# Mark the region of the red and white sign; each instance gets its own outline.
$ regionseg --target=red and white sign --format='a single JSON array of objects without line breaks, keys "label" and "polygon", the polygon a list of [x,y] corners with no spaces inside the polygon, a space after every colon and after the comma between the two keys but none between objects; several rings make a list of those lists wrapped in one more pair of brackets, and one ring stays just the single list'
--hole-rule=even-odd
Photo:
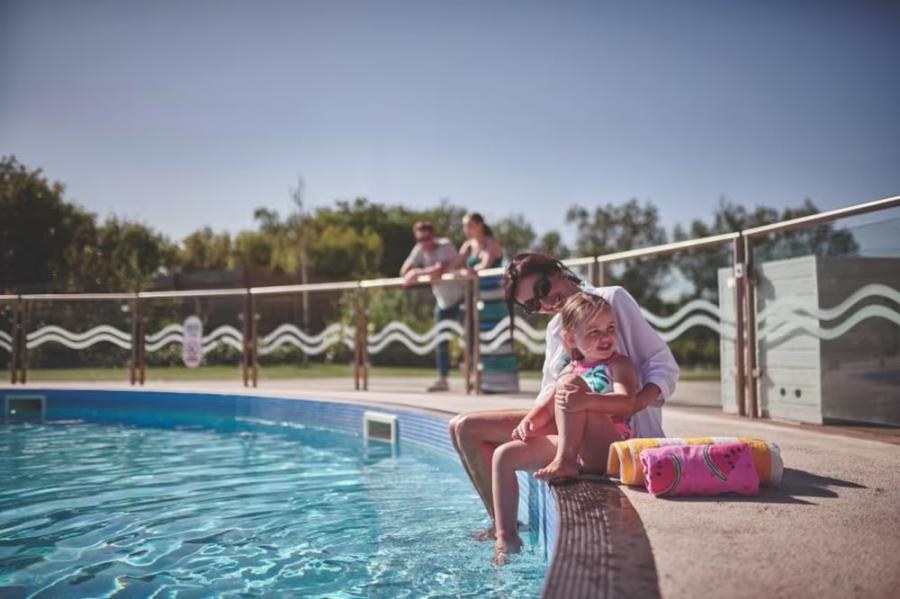
[{"label": "red and white sign", "polygon": [[182,357],[185,365],[189,368],[195,368],[199,366],[202,360],[203,355],[202,351],[203,337],[203,324],[199,317],[195,316],[189,316],[183,323]]}]

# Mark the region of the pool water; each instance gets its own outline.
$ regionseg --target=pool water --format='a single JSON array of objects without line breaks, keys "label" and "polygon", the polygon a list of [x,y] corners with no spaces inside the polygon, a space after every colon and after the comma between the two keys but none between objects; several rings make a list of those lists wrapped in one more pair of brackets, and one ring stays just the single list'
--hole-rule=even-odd
[{"label": "pool water", "polygon": [[339,597],[538,596],[547,567],[543,548],[526,534],[526,551],[502,569],[490,564],[491,544],[470,539],[467,533],[486,524],[482,506],[459,465],[450,457],[413,446],[402,446],[395,456],[386,444],[364,444],[361,437],[324,430],[246,421],[171,429],[71,422],[28,425],[0,425],[0,590],[4,596],[67,597],[113,597],[306,596]]}]

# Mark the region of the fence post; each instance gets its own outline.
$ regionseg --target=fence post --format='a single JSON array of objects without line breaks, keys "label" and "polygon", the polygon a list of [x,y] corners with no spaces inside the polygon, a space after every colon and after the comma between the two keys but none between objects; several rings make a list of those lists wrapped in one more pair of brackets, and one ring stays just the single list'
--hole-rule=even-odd
[{"label": "fence post", "polygon": [[368,292],[362,288],[361,299],[362,297],[360,313],[362,325],[361,328],[362,333],[361,338],[361,362],[363,386],[363,390],[368,391],[369,371],[368,338]]},{"label": "fence post", "polygon": [[138,381],[140,386],[144,386],[146,375],[146,344],[145,325],[144,318],[141,307],[141,300],[139,294],[136,300],[136,311],[138,315],[138,347],[139,351],[138,356]]},{"label": "fence post", "polygon": [[129,366],[129,375],[130,385],[133,386],[137,383],[137,377],[139,345],[139,322],[140,316],[138,312],[138,300],[136,293],[135,297],[130,301],[131,305],[131,358]]},{"label": "fence post", "polygon": [[259,369],[258,350],[257,340],[258,336],[258,322],[260,315],[256,313],[256,301],[254,296],[248,293],[249,297],[249,310],[252,317],[250,329],[250,343],[249,347],[250,357],[250,366],[252,370],[252,385],[255,389],[258,385],[258,373]]},{"label": "fence post", "polygon": [[747,411],[745,391],[746,381],[745,377],[746,373],[745,366],[746,355],[745,332],[745,311],[744,298],[745,292],[744,281],[746,274],[745,246],[743,237],[739,236],[733,240],[733,279],[735,283],[735,296],[734,300],[735,316],[735,397],[739,416],[747,416]]},{"label": "fence post", "polygon": [[589,273],[592,285],[596,287],[601,287],[605,285],[606,279],[606,267],[605,263],[595,261],[590,264]]},{"label": "fence post", "polygon": [[21,299],[21,312],[19,358],[19,382],[23,384],[27,384],[28,357],[27,336],[29,321],[29,310],[30,304],[28,300]]},{"label": "fence post", "polygon": [[757,402],[757,381],[759,374],[757,369],[756,324],[756,296],[753,254],[753,242],[751,237],[744,236],[744,256],[746,267],[744,275],[744,307],[746,323],[745,336],[745,344],[746,366],[745,377],[746,381],[747,415],[752,419],[759,417]]},{"label": "fence post", "polygon": [[462,368],[464,379],[464,388],[467,395],[471,393],[473,389],[473,383],[472,379],[473,371],[473,366],[472,359],[474,354],[473,343],[474,338],[472,312],[473,312],[473,302],[471,281],[466,281],[464,297],[464,323],[463,321],[464,333],[463,356]]},{"label": "fence post", "polygon": [[357,392],[360,390],[361,384],[363,345],[363,318],[362,314],[363,304],[363,300],[362,296],[364,292],[360,287],[354,295],[353,305],[354,339],[353,364],[354,388]]},{"label": "fence post", "polygon": [[21,326],[20,319],[21,305],[22,298],[18,297],[13,304],[11,352],[10,373],[10,382],[15,385],[18,381],[19,364],[20,354],[20,332]]},{"label": "fence post", "polygon": [[473,304],[472,316],[472,366],[474,370],[474,391],[476,395],[481,395],[482,391],[481,384],[480,345],[480,323],[479,312],[481,301],[479,298],[480,291],[479,279],[476,274],[476,278],[471,282],[472,306]]},{"label": "fence post", "polygon": [[251,296],[250,290],[247,288],[244,300],[243,323],[243,331],[242,360],[241,364],[242,368],[242,381],[244,387],[248,387],[250,378],[249,374],[250,362],[250,353],[251,323],[253,316],[251,304],[250,300]]}]

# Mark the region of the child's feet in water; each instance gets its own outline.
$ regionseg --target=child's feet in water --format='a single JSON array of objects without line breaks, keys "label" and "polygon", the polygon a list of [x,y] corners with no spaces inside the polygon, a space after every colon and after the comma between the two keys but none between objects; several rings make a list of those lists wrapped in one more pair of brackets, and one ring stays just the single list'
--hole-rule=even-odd
[{"label": "child's feet in water", "polygon": [[579,477],[579,472],[578,465],[576,460],[568,460],[559,458],[555,458],[550,464],[538,470],[534,474],[535,478],[544,480],[575,479]]},{"label": "child's feet in water", "polygon": [[[480,541],[495,540],[496,536],[496,532],[495,527],[492,525],[486,528],[475,530],[470,532],[469,535],[473,540]],[[522,522],[518,522],[517,525],[519,531],[528,531],[528,526]]]},{"label": "child's feet in water", "polygon": [[494,549],[494,555],[492,559],[492,563],[499,566],[505,565],[508,561],[508,556],[513,553],[517,553],[521,551],[523,544],[518,535],[504,536],[499,537],[495,542]]}]

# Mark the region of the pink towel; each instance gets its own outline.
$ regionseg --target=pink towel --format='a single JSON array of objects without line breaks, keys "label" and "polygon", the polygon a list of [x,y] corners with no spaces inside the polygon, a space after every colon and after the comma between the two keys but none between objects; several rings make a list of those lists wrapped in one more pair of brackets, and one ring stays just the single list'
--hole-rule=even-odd
[{"label": "pink towel", "polygon": [[655,496],[672,495],[694,495],[709,496],[732,492],[744,495],[758,495],[759,477],[756,471],[749,446],[743,442],[717,445],[701,445],[667,446],[641,451],[640,458],[647,490]]}]

